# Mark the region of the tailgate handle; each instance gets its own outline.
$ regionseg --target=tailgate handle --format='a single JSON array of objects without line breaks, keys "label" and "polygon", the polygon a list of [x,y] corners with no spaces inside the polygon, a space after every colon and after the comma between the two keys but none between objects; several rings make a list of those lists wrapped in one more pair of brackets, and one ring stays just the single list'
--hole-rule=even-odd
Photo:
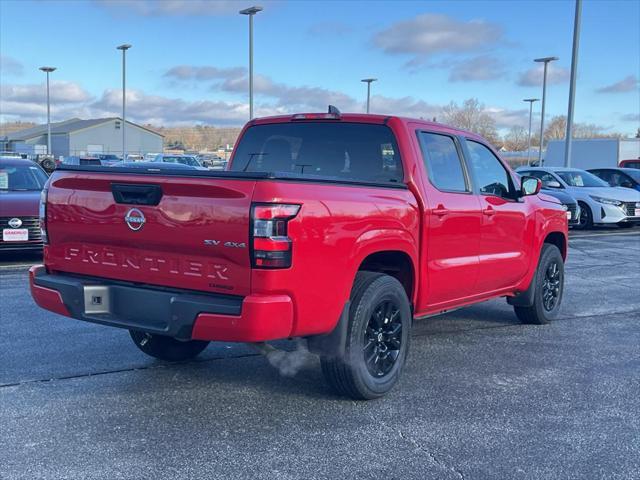
[{"label": "tailgate handle", "polygon": [[111,184],[112,192],[115,202],[120,204],[143,205],[149,205],[154,206],[158,205],[162,197],[163,192],[159,185],[127,184]]}]

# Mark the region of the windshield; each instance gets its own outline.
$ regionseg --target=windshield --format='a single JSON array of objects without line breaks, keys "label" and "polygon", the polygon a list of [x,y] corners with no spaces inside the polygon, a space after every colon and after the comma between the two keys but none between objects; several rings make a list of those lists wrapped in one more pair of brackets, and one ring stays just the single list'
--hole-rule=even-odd
[{"label": "windshield", "polygon": [[47,180],[46,174],[37,166],[0,166],[0,190],[17,191],[41,191]]},{"label": "windshield", "polygon": [[374,182],[401,182],[403,178],[399,149],[392,131],[386,125],[334,122],[298,122],[258,125],[248,128],[236,148],[230,170],[252,172],[282,172],[312,177],[340,178]]},{"label": "windshield", "polygon": [[640,183],[640,170],[631,168],[627,169],[625,169],[624,172],[626,174],[636,181]]},{"label": "windshield", "polygon": [[178,163],[191,166],[201,166],[194,157],[174,156],[163,156],[162,158],[163,162],[170,163]]},{"label": "windshield", "polygon": [[594,175],[585,171],[575,170],[568,171],[557,171],[555,172],[564,182],[573,187],[608,187],[608,184]]}]

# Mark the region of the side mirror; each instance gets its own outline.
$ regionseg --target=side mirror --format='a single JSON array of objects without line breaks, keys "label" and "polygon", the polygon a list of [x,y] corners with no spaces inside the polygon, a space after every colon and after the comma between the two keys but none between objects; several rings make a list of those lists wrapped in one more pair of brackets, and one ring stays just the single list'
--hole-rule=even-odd
[{"label": "side mirror", "polygon": [[561,188],[561,184],[557,181],[553,180],[546,182],[544,184],[545,187],[552,188]]},{"label": "side mirror", "polygon": [[523,176],[521,183],[521,195],[526,196],[537,195],[542,187],[542,183],[541,180],[535,177],[527,176]]}]

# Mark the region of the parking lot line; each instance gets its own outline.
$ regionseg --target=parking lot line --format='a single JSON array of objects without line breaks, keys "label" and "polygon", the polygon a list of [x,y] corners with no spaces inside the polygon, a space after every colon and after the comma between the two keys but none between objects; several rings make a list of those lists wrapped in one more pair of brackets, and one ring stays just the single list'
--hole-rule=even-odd
[{"label": "parking lot line", "polygon": [[630,231],[632,232],[600,232],[594,233],[574,234],[570,234],[569,239],[570,240],[585,238],[597,237],[608,236],[630,236],[637,235],[640,239],[640,232]]}]

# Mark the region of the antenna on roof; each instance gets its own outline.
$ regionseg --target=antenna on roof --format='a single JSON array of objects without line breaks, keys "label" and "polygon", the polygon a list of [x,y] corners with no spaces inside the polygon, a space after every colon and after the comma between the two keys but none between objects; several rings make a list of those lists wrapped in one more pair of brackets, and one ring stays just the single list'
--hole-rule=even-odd
[{"label": "antenna on roof", "polygon": [[332,105],[329,105],[328,108],[328,113],[330,114],[341,115],[341,114],[340,110],[336,107]]}]

